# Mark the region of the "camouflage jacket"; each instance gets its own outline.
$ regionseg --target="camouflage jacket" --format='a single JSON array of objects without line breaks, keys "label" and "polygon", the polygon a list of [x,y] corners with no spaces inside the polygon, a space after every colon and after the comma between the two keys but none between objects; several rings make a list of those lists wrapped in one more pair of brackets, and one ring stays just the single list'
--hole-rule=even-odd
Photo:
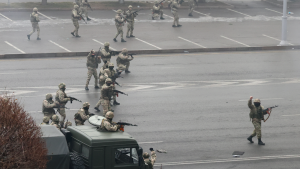
[{"label": "camouflage jacket", "polygon": [[106,118],[104,118],[101,123],[100,128],[101,131],[109,131],[113,132],[118,131],[118,129],[117,125],[113,124],[111,121]]},{"label": "camouflage jacket", "polygon": [[160,3],[159,5],[156,6],[155,4],[153,7],[153,12],[156,13],[160,12],[161,8],[161,7]]},{"label": "camouflage jacket", "polygon": [[38,14],[38,13],[33,12],[30,16],[30,21],[33,22],[40,22],[40,20]]},{"label": "camouflage jacket", "polygon": [[113,92],[112,91],[114,86],[112,85],[108,86],[105,84],[104,84],[101,89],[101,95],[100,99],[109,100],[111,100],[112,94]]},{"label": "camouflage jacket", "polygon": [[180,6],[175,0],[173,3],[172,1],[171,7],[171,11],[175,11],[176,12]]},{"label": "camouflage jacket", "polygon": [[132,12],[133,11],[130,10],[126,11],[125,15],[126,13],[126,18],[128,22],[134,22],[134,18],[138,15],[136,13],[132,13]]},{"label": "camouflage jacket", "polygon": [[85,110],[82,108],[74,115],[75,119],[81,121],[83,123],[87,120],[89,119],[89,112]]},{"label": "camouflage jacket", "polygon": [[53,109],[57,106],[56,105],[53,100],[49,101],[48,100],[44,100],[43,102],[42,109],[43,114],[47,116],[47,115],[51,115],[55,114],[55,110]]},{"label": "camouflage jacket", "polygon": [[265,110],[264,112],[264,107],[262,106],[257,107],[252,104],[252,100],[249,100],[248,103],[248,107],[250,108],[250,112],[249,115],[252,120],[258,120],[259,122],[264,119],[264,115],[268,113]]},{"label": "camouflage jacket", "polygon": [[79,20],[80,18],[80,17],[79,13],[77,9],[73,9],[72,12],[72,19],[75,20]]},{"label": "camouflage jacket", "polygon": [[86,66],[89,67],[94,68],[98,68],[98,64],[102,62],[101,61],[100,57],[92,56],[91,53],[92,52],[90,52],[87,57],[87,61]]},{"label": "camouflage jacket", "polygon": [[107,51],[105,48],[101,50],[101,54],[103,54],[101,56],[103,57],[101,57],[103,61],[109,61],[110,62],[111,57],[110,50]]},{"label": "camouflage jacket", "polygon": [[106,69],[104,69],[104,74],[108,74],[106,75],[113,80],[115,78],[115,74],[116,74],[115,70],[111,70],[108,68]]},{"label": "camouflage jacket", "polygon": [[125,21],[123,17],[122,19],[122,16],[118,14],[115,16],[115,25],[118,26],[124,26],[124,21]]},{"label": "camouflage jacket", "polygon": [[125,55],[122,53],[121,52],[118,56],[117,60],[116,58],[117,66],[120,64],[126,64],[130,61],[134,59],[132,58],[128,55]]},{"label": "camouflage jacket", "polygon": [[63,91],[59,89],[56,93],[55,100],[55,101],[61,105],[65,105],[69,100],[70,102],[70,98],[67,98],[67,94]]}]

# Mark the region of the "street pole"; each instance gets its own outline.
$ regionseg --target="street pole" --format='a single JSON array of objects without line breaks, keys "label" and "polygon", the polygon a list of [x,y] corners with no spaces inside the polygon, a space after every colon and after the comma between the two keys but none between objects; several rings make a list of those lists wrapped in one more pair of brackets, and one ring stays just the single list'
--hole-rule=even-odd
[{"label": "street pole", "polygon": [[286,46],[288,45],[287,40],[287,0],[283,0],[283,9],[282,24],[282,39],[279,45],[277,46]]}]

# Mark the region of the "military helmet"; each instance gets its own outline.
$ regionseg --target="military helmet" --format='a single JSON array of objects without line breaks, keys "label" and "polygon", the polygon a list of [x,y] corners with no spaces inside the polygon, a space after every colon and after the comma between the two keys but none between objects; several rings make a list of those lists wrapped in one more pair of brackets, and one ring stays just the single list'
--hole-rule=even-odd
[{"label": "military helmet", "polygon": [[105,81],[105,83],[109,82],[112,83],[112,82],[111,78],[107,78]]},{"label": "military helmet", "polygon": [[255,98],[254,103],[260,103],[260,99],[256,99]]},{"label": "military helmet", "polygon": [[39,10],[36,8],[37,7],[33,8],[33,12],[37,12]]},{"label": "military helmet", "polygon": [[78,5],[74,5],[74,9],[78,9],[80,7]]},{"label": "military helmet", "polygon": [[53,115],[52,117],[52,121],[57,122],[59,122],[59,117],[57,115]]},{"label": "military helmet", "polygon": [[50,118],[46,116],[43,118],[43,122],[45,123],[49,123]]},{"label": "military helmet", "polygon": [[149,158],[150,157],[148,153],[146,152],[145,153],[144,152],[142,156],[144,157],[142,158]]},{"label": "military helmet", "polygon": [[132,8],[131,4],[130,6],[129,4],[128,8]]},{"label": "military helmet", "polygon": [[113,63],[109,63],[108,66],[110,67],[114,67],[114,64]]},{"label": "military helmet", "polygon": [[58,85],[59,89],[61,89],[66,87],[65,83],[61,83]]},{"label": "military helmet", "polygon": [[123,11],[120,9],[118,9],[117,12],[119,14],[121,14]]},{"label": "military helmet", "polygon": [[94,51],[92,48],[91,53],[95,53],[95,49]]},{"label": "military helmet", "polygon": [[47,95],[46,93],[46,100],[49,100],[53,98],[52,94],[48,93]]},{"label": "military helmet", "polygon": [[112,111],[108,111],[105,116],[107,118],[112,119],[114,117],[114,113]]},{"label": "military helmet", "polygon": [[87,102],[86,102],[84,103],[83,104],[83,109],[85,107],[89,107],[91,105]]},{"label": "military helmet", "polygon": [[109,42],[105,42],[104,44],[105,48],[106,46],[110,46]]},{"label": "military helmet", "polygon": [[129,51],[125,48],[123,48],[122,51],[122,53],[127,53]]}]

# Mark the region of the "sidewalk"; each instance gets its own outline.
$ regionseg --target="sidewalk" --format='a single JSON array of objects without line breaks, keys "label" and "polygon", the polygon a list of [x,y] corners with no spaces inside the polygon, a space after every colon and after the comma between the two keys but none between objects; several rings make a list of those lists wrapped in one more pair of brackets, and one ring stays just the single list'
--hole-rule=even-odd
[{"label": "sidewalk", "polygon": [[[288,8],[299,8],[300,6],[300,1],[298,0],[288,0],[288,4],[287,2]],[[283,3],[282,1],[272,0],[261,0],[271,4],[279,7],[283,7]]]}]

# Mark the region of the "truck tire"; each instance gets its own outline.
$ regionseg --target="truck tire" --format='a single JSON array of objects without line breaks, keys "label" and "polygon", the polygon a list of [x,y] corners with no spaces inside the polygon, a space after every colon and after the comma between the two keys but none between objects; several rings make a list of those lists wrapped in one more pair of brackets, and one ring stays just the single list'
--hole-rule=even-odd
[{"label": "truck tire", "polygon": [[84,163],[80,155],[79,154],[74,152],[71,152],[69,153],[70,157],[70,169],[85,169]]}]

